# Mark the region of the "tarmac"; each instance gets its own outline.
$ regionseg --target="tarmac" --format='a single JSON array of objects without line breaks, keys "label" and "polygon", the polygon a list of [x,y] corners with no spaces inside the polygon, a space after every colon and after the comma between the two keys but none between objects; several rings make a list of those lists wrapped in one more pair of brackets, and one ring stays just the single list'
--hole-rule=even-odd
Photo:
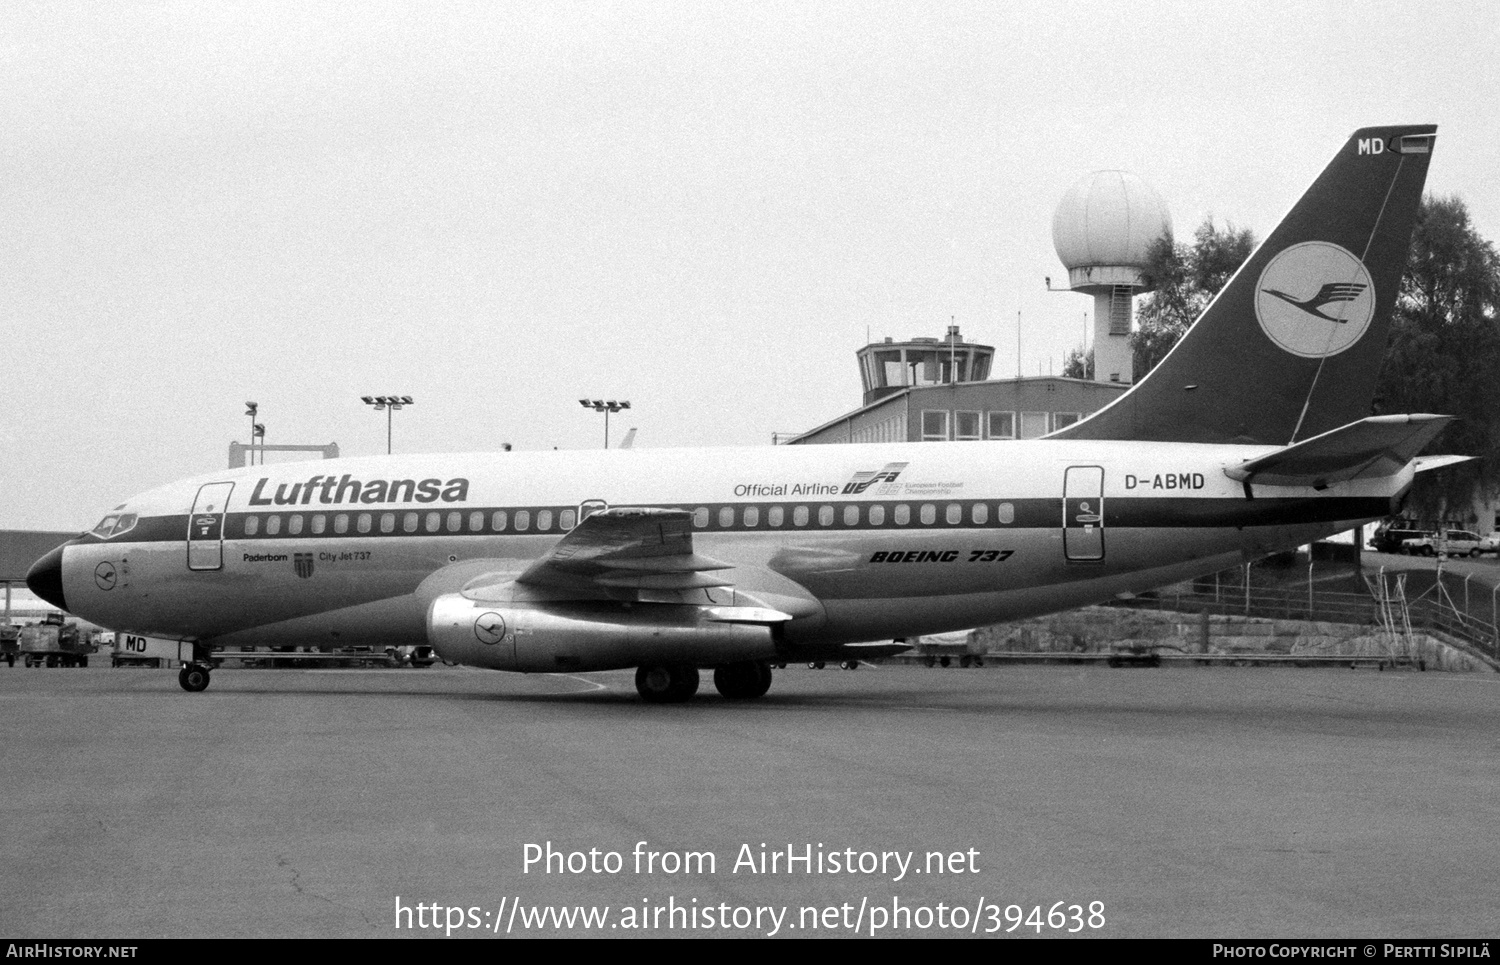
[{"label": "tarmac", "polygon": [[743,704],[720,699],[708,679],[693,702],[662,707],[640,702],[630,672],[526,676],[453,668],[350,671],[220,669],[205,693],[180,691],[174,670],[0,668],[0,784],[0,936],[8,940],[185,937],[853,936],[1064,936],[1246,938],[1488,938],[1500,936],[1500,676],[1407,671],[1017,666],[963,670],[898,667],[780,671],[768,697]]}]

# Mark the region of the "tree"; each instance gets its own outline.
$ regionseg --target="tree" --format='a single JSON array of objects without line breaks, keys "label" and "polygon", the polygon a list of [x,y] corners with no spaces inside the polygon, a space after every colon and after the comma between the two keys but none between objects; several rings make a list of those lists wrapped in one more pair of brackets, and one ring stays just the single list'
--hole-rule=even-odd
[{"label": "tree", "polygon": [[1131,336],[1134,381],[1139,381],[1165,356],[1254,249],[1257,240],[1249,229],[1236,229],[1232,222],[1226,222],[1222,230],[1216,227],[1211,215],[1196,229],[1192,246],[1176,243],[1169,234],[1159,238],[1150,245],[1145,275],[1155,290],[1143,300],[1137,314],[1138,330]]},{"label": "tree", "polygon": [[1062,372],[1062,377],[1086,380],[1092,380],[1094,369],[1094,354],[1092,348],[1086,351],[1081,347],[1069,351],[1063,365]]},{"label": "tree", "polygon": [[1436,519],[1455,517],[1478,520],[1478,505],[1500,493],[1500,258],[1493,244],[1478,235],[1461,198],[1427,196],[1421,205],[1413,234],[1409,261],[1400,288],[1386,358],[1378,381],[1374,408],[1376,413],[1438,413],[1458,416],[1428,448],[1430,452],[1477,456],[1478,460],[1419,476],[1407,506],[1419,516]]}]

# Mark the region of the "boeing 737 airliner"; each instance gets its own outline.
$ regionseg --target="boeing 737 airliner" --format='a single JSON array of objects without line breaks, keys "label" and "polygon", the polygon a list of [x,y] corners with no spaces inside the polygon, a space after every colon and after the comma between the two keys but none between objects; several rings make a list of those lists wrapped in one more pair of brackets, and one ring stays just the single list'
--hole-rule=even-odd
[{"label": "boeing 737 airliner", "polygon": [[767,693],[773,662],[846,658],[905,647],[899,639],[1062,610],[1196,576],[1351,528],[1393,512],[1417,472],[1452,460],[1416,457],[1448,420],[1435,414],[1370,417],[1371,400],[1436,132],[1432,125],[1360,129],[1151,375],[1092,417],[1042,439],[1025,441],[398,456],[255,467],[214,473],[130,497],[89,531],[37,561],[27,579],[35,593],[68,611],[120,631],[191,641],[195,660],[179,676],[185,690],[206,688],[214,649],[243,645],[431,645],[448,661],[522,673],[636,668],[637,689],[648,702],[684,701],[698,690],[699,668],[712,668],[719,693],[742,700]]}]

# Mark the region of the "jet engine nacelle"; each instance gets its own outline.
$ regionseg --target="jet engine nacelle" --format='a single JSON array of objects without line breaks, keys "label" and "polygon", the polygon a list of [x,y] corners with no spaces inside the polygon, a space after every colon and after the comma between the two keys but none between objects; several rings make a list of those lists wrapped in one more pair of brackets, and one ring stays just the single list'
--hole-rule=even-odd
[{"label": "jet engine nacelle", "polygon": [[533,607],[476,602],[456,593],[437,597],[428,609],[428,640],[441,657],[450,662],[508,671],[547,672],[615,669],[650,664],[685,664],[702,667],[775,658],[775,648],[770,627],[762,623],[719,622],[703,607],[664,604],[574,603]]}]

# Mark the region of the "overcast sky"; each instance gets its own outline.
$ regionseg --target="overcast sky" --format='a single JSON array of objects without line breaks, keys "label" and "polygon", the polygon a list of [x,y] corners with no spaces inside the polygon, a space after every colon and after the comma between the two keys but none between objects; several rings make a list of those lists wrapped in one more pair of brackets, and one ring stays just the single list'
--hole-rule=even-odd
[{"label": "overcast sky", "polygon": [[0,528],[83,529],[132,492],[225,466],[229,442],[248,438],[244,400],[258,401],[270,443],[338,443],[346,456],[384,452],[387,424],[359,396],[409,393],[417,404],[394,417],[398,452],[599,446],[603,418],[578,406],[579,397],[630,399],[634,408],[610,427],[639,427],[638,446],[768,445],[773,431],[806,430],[859,404],[855,351],[870,337],[940,336],[953,316],[967,338],[997,346],[996,374],[1015,373],[1018,311],[1025,373],[1053,370],[1081,338],[1089,297],[1045,292],[1043,276],[1065,276],[1051,245],[1051,214],[1066,190],[1091,170],[1126,168],[1164,196],[1181,238],[1209,213],[1264,235],[1358,125],[1435,122],[1441,126],[1428,189],[1463,196],[1485,237],[1500,237],[1499,13],[1488,3],[1412,4],[844,3],[7,3],[0,7],[0,290],[7,332],[0,344]]}]

